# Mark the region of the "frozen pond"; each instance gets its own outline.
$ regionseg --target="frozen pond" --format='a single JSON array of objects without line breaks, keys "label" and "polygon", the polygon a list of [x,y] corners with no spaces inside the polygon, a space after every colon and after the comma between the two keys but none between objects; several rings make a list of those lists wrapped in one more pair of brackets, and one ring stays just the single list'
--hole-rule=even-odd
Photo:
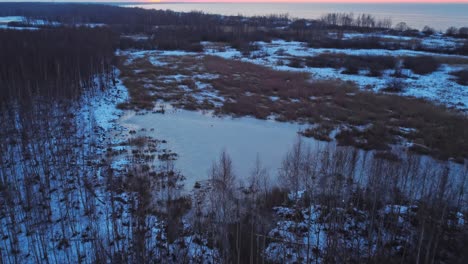
[{"label": "frozen pond", "polygon": [[[214,160],[217,160],[221,152],[224,148],[232,158],[235,172],[239,179],[245,178],[253,168],[258,153],[263,165],[268,169],[272,177],[276,177],[278,169],[285,154],[291,147],[298,136],[297,132],[304,127],[298,124],[277,122],[270,120],[262,120],[246,117],[239,118],[225,117],[215,117],[210,114],[204,114],[200,112],[181,110],[169,110],[164,114],[150,113],[143,115],[136,115],[130,111],[120,119],[120,123],[127,128],[139,131],[144,128],[146,132],[137,132],[143,135],[147,135],[162,140],[166,140],[168,148],[179,155],[176,166],[186,177],[185,187],[191,189],[196,181],[209,179],[209,170]],[[317,140],[305,139],[306,141],[320,144]]]},{"label": "frozen pond", "polygon": [[[119,123],[129,129],[138,131],[137,135],[150,136],[156,139],[168,141],[164,146],[179,155],[175,165],[186,177],[185,184],[185,190],[191,190],[196,182],[209,179],[209,171],[214,161],[218,159],[221,152],[224,148],[231,157],[233,161],[234,172],[239,180],[246,179],[251,172],[258,154],[262,162],[263,166],[267,168],[272,182],[275,183],[281,163],[287,151],[291,149],[298,136],[297,132],[305,127],[296,123],[283,123],[270,120],[260,120],[249,117],[236,118],[228,117],[217,117],[199,112],[182,110],[168,110],[165,114],[149,113],[142,115],[137,115],[133,112],[129,111],[119,119]],[[465,185],[464,177],[466,170],[462,165],[450,162],[437,161],[427,156],[417,156],[421,159],[416,160],[415,170],[410,172],[408,184],[401,186],[402,190],[413,192],[414,197],[420,197],[421,193],[414,193],[413,187],[429,180],[430,184],[438,184],[441,175],[449,168],[448,182],[450,186],[458,188]],[[356,166],[353,172],[356,183],[365,184],[372,172],[372,157],[364,154],[373,153],[360,150]],[[303,137],[304,142],[309,144],[313,151],[323,149],[327,143]],[[406,173],[407,163],[401,162],[402,170],[394,173]],[[399,154],[405,161],[408,157],[405,151]],[[390,175],[385,176],[385,181]]]}]

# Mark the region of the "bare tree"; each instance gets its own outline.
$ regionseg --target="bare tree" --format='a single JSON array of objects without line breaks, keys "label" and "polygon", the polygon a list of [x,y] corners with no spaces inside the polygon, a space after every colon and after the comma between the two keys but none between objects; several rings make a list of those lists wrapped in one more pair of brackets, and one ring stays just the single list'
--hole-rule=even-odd
[{"label": "bare tree", "polygon": [[298,192],[302,189],[301,182],[302,166],[304,157],[303,142],[302,137],[298,136],[291,150],[287,152],[285,157],[282,162],[282,165],[279,172],[279,179],[282,184],[288,189],[292,191],[294,198],[297,198]]},{"label": "bare tree", "polygon": [[226,150],[223,150],[220,155],[218,161],[213,162],[210,174],[210,178],[212,186],[210,197],[211,209],[211,213],[213,220],[213,228],[219,231],[214,234],[221,246],[221,249],[224,261],[228,261],[233,257],[233,253],[230,249],[233,241],[230,241],[228,236],[229,224],[236,223],[238,220],[238,214],[236,198],[236,177],[233,170],[232,160]]}]

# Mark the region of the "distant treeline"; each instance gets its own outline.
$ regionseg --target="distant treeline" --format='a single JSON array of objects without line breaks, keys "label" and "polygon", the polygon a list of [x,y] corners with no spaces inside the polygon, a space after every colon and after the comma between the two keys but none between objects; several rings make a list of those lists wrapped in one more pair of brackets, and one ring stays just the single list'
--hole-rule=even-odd
[{"label": "distant treeline", "polygon": [[355,17],[353,13],[328,13],[330,14],[323,15],[320,20],[323,24],[334,26],[356,27],[371,28],[385,28],[390,29],[392,26],[392,22],[391,18],[380,19],[380,20],[369,14],[362,14]]},{"label": "distant treeline", "polygon": [[[277,39],[306,42],[312,47],[337,48],[398,49],[406,49],[458,54],[467,54],[467,45],[454,50],[450,49],[442,50],[437,47],[432,49],[406,42],[383,43],[379,37],[368,37],[348,39],[331,37],[330,32],[342,32],[346,30],[363,33],[376,32],[403,36],[422,37],[435,32],[432,28],[427,27],[422,32],[412,29],[403,22],[396,24],[393,28],[391,19],[378,19],[371,15],[367,14],[354,15],[350,13],[333,13],[324,15],[321,19],[316,20],[306,19],[292,19],[285,15],[277,15],[250,17],[238,16],[225,16],[196,12],[182,13],[166,10],[153,10],[97,4],[64,4],[42,3],[0,3],[0,16],[23,16],[28,19],[38,19],[74,26],[88,23],[105,24],[116,33],[123,35],[142,34],[146,35],[147,39],[122,38],[119,47],[123,49],[133,48],[142,49],[152,49],[201,51],[200,41],[225,42],[243,52],[249,52],[252,48],[250,43],[254,41],[269,41]],[[450,28],[446,35],[456,37],[468,37],[467,30]]]},{"label": "distant treeline", "polygon": [[79,94],[83,88],[93,86],[94,79],[97,75],[110,77],[113,62],[115,45],[117,37],[113,32],[105,28],[78,28],[65,27],[52,29],[32,31],[10,30],[0,30],[0,56],[1,60],[0,69],[0,101],[16,98],[29,98],[36,95],[49,97],[58,96],[72,97]]},{"label": "distant treeline", "polygon": [[153,26],[182,25],[189,26],[224,25],[237,25],[266,26],[270,27],[287,25],[289,21],[288,16],[278,15],[251,18],[247,20],[241,16],[226,16],[210,14],[205,14],[201,12],[195,12],[183,13],[167,10],[151,10],[139,8],[129,8],[109,5],[95,4],[75,4],[69,3],[65,4],[43,3],[0,3],[0,16],[20,16],[51,21],[56,21],[67,24],[88,23],[103,23],[111,26],[124,32],[140,32],[151,30]]}]

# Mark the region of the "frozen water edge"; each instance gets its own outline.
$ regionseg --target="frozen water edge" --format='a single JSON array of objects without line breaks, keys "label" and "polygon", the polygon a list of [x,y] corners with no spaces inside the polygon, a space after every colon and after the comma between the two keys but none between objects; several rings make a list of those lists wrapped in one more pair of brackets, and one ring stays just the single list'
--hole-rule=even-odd
[{"label": "frozen water edge", "polygon": [[[167,141],[167,147],[179,155],[176,166],[186,178],[185,185],[186,189],[191,189],[196,181],[207,180],[212,162],[217,159],[221,151],[225,149],[232,158],[235,172],[240,179],[249,175],[258,154],[262,162],[269,170],[271,176],[276,176],[284,155],[290,148],[297,136],[297,132],[302,129],[304,125],[293,123],[283,123],[271,120],[260,120],[250,117],[235,118],[229,117],[216,117],[206,113],[183,110],[169,110],[166,114],[148,113],[144,115],[137,115],[133,112],[127,112],[119,121],[125,128],[138,130],[145,129],[144,135]],[[316,145],[324,144],[312,139],[303,139]]]}]

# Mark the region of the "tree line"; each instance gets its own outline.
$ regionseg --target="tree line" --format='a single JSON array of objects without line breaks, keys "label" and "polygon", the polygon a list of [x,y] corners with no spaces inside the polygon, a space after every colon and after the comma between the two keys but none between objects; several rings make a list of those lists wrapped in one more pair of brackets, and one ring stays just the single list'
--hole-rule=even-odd
[{"label": "tree line", "polygon": [[360,14],[355,17],[353,13],[330,13],[322,16],[320,19],[321,22],[327,25],[334,26],[338,26],[352,28],[352,27],[359,28],[371,28],[390,29],[392,26],[392,22],[391,18],[378,19],[373,16],[369,14]]},{"label": "tree line", "polygon": [[10,30],[0,30],[0,55],[2,62],[0,69],[0,101],[6,101],[11,99],[28,98],[35,96],[53,97],[58,96],[71,97],[81,94],[82,90],[92,86],[96,77],[101,77],[105,79],[110,79],[113,71],[114,53],[117,38],[113,32],[105,28],[74,28],[63,27],[50,29],[30,31]]},{"label": "tree line", "polygon": [[[285,156],[279,170],[278,182],[270,176],[268,171],[257,158],[251,173],[240,187],[236,183],[239,179],[233,168],[233,162],[227,152],[222,152],[219,158],[213,165],[211,176],[213,187],[209,202],[214,207],[208,207],[205,215],[205,232],[214,228],[219,231],[215,237],[224,263],[261,263],[265,261],[273,263],[409,263],[434,263],[449,262],[468,258],[462,249],[467,240],[461,237],[466,233],[465,221],[458,222],[457,215],[464,219],[461,212],[466,210],[466,180],[468,175],[466,167],[456,168],[425,161],[421,156],[408,154],[407,159],[401,162],[388,161],[350,148],[337,148],[330,145],[314,147],[299,138]],[[281,214],[272,214],[272,208]]]},{"label": "tree line", "polygon": [[[366,33],[373,32],[385,32],[389,34],[402,35],[421,37],[418,30],[411,29],[404,23],[399,23],[393,29],[391,19],[378,19],[369,14],[354,15],[350,13],[333,13],[327,14],[316,20],[310,19],[293,19],[285,15],[258,16],[254,17],[213,15],[200,12],[181,13],[168,10],[152,10],[137,8],[129,8],[109,5],[93,4],[12,3],[0,3],[0,15],[9,15],[24,16],[28,19],[39,19],[51,22],[55,21],[69,26],[74,26],[89,23],[105,24],[115,32],[122,35],[135,34],[144,34],[149,37],[144,40],[135,40],[131,38],[121,38],[120,49],[133,48],[156,49],[175,49],[193,51],[201,51],[200,41],[226,42],[239,49],[243,52],[248,52],[250,43],[254,41],[269,41],[277,39],[306,42],[315,47],[338,48],[411,49],[435,52],[446,52],[458,54],[466,54],[466,45],[456,50],[429,49],[397,42],[388,44],[382,42],[378,37],[350,39],[336,39],[329,36],[330,31],[340,31],[349,30]],[[463,37],[464,28],[458,30],[450,29],[447,34],[451,36]],[[426,34],[432,30],[426,30],[422,33]]]}]

